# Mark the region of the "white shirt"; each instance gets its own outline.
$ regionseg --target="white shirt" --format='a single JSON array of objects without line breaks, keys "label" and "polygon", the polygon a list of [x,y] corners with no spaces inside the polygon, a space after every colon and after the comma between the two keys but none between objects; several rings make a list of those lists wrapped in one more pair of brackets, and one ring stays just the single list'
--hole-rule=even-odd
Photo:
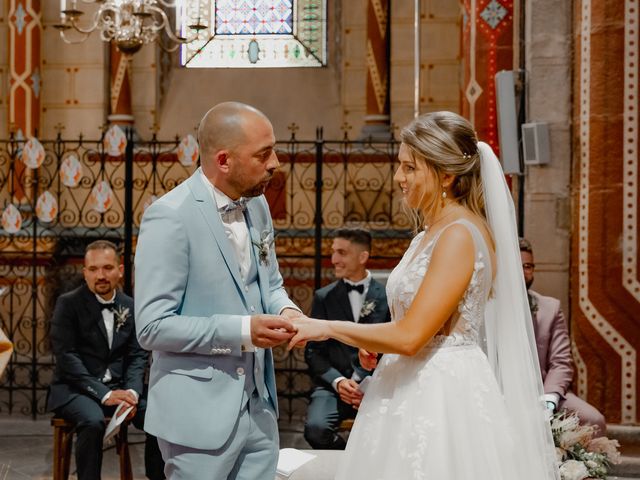
[{"label": "white shirt", "polygon": [[360,318],[360,313],[365,299],[368,292],[369,286],[371,282],[371,274],[367,269],[366,273],[366,277],[358,282],[353,282],[347,279],[342,279],[346,283],[354,286],[363,285],[364,289],[362,294],[357,291],[355,290],[350,290],[348,293],[350,304],[353,316],[355,322],[358,323]]},{"label": "white shirt", "polygon": [[[219,210],[233,201],[233,200],[214,186],[204,174],[201,169],[202,177],[210,192],[219,214],[226,234],[231,244],[239,264],[241,277],[246,283],[246,277],[251,266],[250,235],[243,212],[239,209],[224,215],[220,214]],[[241,342],[243,351],[255,351],[255,347],[252,343],[251,338],[251,315],[246,315],[241,317]]]},{"label": "white shirt", "polygon": [[[218,211],[227,236],[233,248],[240,267],[240,273],[243,281],[247,282],[247,275],[251,266],[251,241],[249,231],[244,214],[240,209],[236,209],[228,214],[221,214],[219,210],[234,201],[214,186],[204,174],[204,172],[200,170],[203,180],[210,188],[210,193]],[[252,352],[256,349],[251,340],[251,315],[246,315],[241,317],[241,346],[243,351]],[[300,310],[293,305],[289,305],[282,308],[279,313],[288,308]]]},{"label": "white shirt", "polygon": [[[113,342],[114,326],[114,312],[108,308],[102,308],[101,313],[107,334],[109,348],[111,348]],[[114,291],[110,300],[105,300],[99,295],[95,294],[97,301],[101,304],[109,304],[115,302],[116,292]],[[101,381],[105,384],[112,380],[112,375],[108,367]],[[104,404],[111,394],[109,390],[101,400],[100,402]],[[137,399],[139,394],[130,388],[128,391],[132,392]]]},{"label": "white shirt", "polygon": [[[354,282],[347,279],[342,279],[346,284],[355,285],[353,286],[363,285],[364,287],[363,294],[355,290],[349,290],[348,295],[354,320],[358,324],[360,317],[360,313],[371,282],[371,274],[367,269],[366,273],[366,277],[358,282]],[[338,383],[347,377],[341,376],[332,381],[332,387],[337,391]],[[356,374],[356,371],[351,377],[357,381],[360,380]]]}]

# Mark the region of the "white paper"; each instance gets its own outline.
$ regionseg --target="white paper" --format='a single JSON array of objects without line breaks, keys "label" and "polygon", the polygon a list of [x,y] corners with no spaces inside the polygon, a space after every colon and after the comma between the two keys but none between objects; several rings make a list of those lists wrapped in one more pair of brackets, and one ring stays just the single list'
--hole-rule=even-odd
[{"label": "white paper", "polygon": [[303,465],[316,457],[315,455],[292,448],[285,448],[280,450],[277,468],[277,473],[282,476],[289,477],[292,473]]},{"label": "white paper", "polygon": [[363,394],[367,392],[366,391],[369,385],[371,380],[371,376],[366,376],[359,384],[359,388],[360,390]]},{"label": "white paper", "polygon": [[103,438],[103,443],[105,443],[118,433],[121,424],[126,418],[133,408],[132,406],[129,407],[123,410],[124,403],[120,403],[117,408],[105,430],[105,434]]}]

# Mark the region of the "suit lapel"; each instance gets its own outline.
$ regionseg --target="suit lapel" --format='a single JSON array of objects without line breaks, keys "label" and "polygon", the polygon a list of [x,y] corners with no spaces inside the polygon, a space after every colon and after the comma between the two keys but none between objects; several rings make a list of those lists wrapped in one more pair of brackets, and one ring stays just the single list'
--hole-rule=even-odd
[{"label": "suit lapel", "polygon": [[376,303],[372,312],[361,320],[364,323],[376,323],[380,314],[380,305],[384,300],[384,296],[385,294],[383,286],[378,282],[373,279],[371,279],[369,287],[366,295],[364,301],[363,306],[368,302],[373,301]]},{"label": "suit lapel", "polygon": [[100,304],[96,298],[94,293],[89,290],[88,286],[85,285],[82,292],[85,300],[85,305],[89,312],[89,317],[90,321],[96,323],[103,336],[105,342],[108,348],[108,337],[102,314],[102,310]]},{"label": "suit lapel", "polygon": [[353,314],[349,297],[345,283],[343,280],[339,280],[336,285],[334,289],[334,293],[337,298],[336,302],[340,307],[347,319],[353,322],[354,321]]},{"label": "suit lapel", "polygon": [[[269,275],[265,265],[260,260],[260,253],[258,247],[260,244],[261,238],[261,234],[253,223],[252,218],[257,218],[257,212],[254,211],[258,202],[248,201],[245,213],[245,217],[249,231],[249,240],[251,243],[250,247],[252,255],[252,261],[255,261],[258,274],[258,279],[260,291],[262,292],[261,299],[264,302],[268,289]],[[267,307],[263,302],[263,310],[267,312]],[[275,241],[272,247],[275,248]]]},{"label": "suit lapel", "polygon": [[203,183],[202,175],[199,168],[188,180],[190,189],[197,203],[198,207],[211,231],[221,252],[224,261],[227,266],[240,292],[244,297],[243,283],[240,274],[240,267],[232,248],[231,244],[224,230],[223,224],[211,194],[208,190],[209,186]]},{"label": "suit lapel", "polygon": [[[122,342],[122,340],[127,338],[129,330],[126,326],[126,323],[122,324],[118,329],[117,317],[114,312],[113,339],[111,349],[112,350]],[[129,308],[129,312],[127,316],[126,322],[130,321],[131,312],[131,308],[126,306],[122,301],[121,294],[120,292],[116,292],[115,302],[116,308],[120,309],[124,312],[125,308]]]}]

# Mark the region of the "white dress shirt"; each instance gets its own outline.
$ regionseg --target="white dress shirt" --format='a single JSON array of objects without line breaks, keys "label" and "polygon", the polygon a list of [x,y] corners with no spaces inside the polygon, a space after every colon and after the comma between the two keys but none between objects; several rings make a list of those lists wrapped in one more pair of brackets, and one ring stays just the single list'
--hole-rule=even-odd
[{"label": "white dress shirt", "polygon": [[[251,246],[249,230],[243,213],[239,208],[227,214],[223,214],[219,211],[233,201],[233,200],[214,186],[204,174],[201,169],[201,174],[206,185],[210,187],[209,191],[217,208],[226,234],[233,249],[240,267],[241,278],[246,282],[246,277],[250,268],[251,263]],[[244,315],[241,320],[241,341],[243,351],[255,351],[255,347],[252,343],[251,338],[251,315]]]},{"label": "white dress shirt", "polygon": [[[367,269],[365,278],[357,282],[354,282],[347,279],[342,279],[347,284],[353,285],[355,286],[362,285],[365,287],[362,294],[355,290],[349,290],[348,295],[353,316],[355,322],[358,323],[360,319],[360,313],[371,282],[371,274]],[[338,383],[342,380],[347,378],[341,375],[332,382],[332,387],[337,391]],[[357,381],[360,380],[355,371],[351,377]]]},{"label": "white dress shirt", "polygon": [[[107,334],[109,348],[111,348],[113,343],[114,329],[114,312],[108,308],[102,308],[101,313]],[[116,292],[114,291],[110,300],[105,300],[99,295],[95,294],[97,301],[101,304],[110,304],[115,302]],[[101,381],[105,384],[112,380],[112,375],[108,367]],[[111,395],[111,391],[108,391],[100,401],[103,405]],[[138,399],[138,393],[134,390],[130,389],[128,390]]]}]

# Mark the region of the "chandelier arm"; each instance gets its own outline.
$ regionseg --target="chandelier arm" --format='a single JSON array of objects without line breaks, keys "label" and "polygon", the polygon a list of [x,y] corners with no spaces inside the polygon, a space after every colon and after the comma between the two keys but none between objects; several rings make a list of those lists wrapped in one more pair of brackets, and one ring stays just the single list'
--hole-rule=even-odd
[{"label": "chandelier arm", "polygon": [[[178,44],[173,50],[164,50],[169,51],[175,51],[179,45],[186,43],[189,41],[185,38],[177,36],[173,31],[172,27],[171,29],[169,18],[163,10],[156,7],[152,8],[157,11],[162,17],[162,28],[169,38],[172,41]],[[159,44],[162,46],[162,43]]]},{"label": "chandelier arm", "polygon": [[87,33],[82,33],[82,37],[76,40],[68,39],[64,31],[60,31],[59,34],[61,39],[67,44],[78,44],[83,42],[88,38],[89,34]]},{"label": "chandelier arm", "polygon": [[99,23],[99,19],[103,12],[111,9],[107,9],[103,6],[95,13],[93,19],[93,23],[88,26],[84,28],[79,25],[77,21],[73,18],[70,19],[70,24],[74,30],[87,36],[97,28]]},{"label": "chandelier arm", "polygon": [[163,41],[161,40],[160,36],[158,36],[157,41],[157,43],[162,50],[168,53],[172,53],[178,50],[184,42],[179,43],[175,43],[175,42],[170,46],[165,45]]}]

